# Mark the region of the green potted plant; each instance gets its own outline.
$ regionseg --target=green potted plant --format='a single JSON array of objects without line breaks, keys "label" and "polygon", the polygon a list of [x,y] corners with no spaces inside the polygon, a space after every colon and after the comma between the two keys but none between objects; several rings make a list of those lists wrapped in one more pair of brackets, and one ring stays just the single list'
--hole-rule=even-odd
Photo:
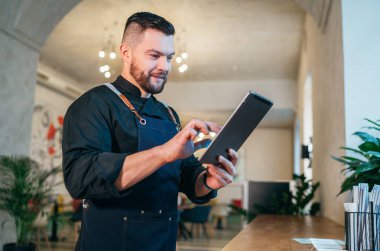
[{"label": "green potted plant", "polygon": [[293,174],[293,179],[295,183],[294,192],[293,194],[291,191],[284,192],[280,194],[272,194],[269,207],[257,203],[253,205],[254,213],[231,204],[228,206],[233,209],[236,214],[242,215],[246,219],[248,223],[254,219],[258,214],[267,214],[294,215],[310,215],[314,216],[319,212],[320,208],[320,202],[313,202],[314,195],[320,184],[319,182],[313,183],[312,180],[308,180],[304,174],[296,175],[298,174]]},{"label": "green potted plant", "polygon": [[[351,189],[360,183],[368,183],[370,191],[375,184],[380,184],[380,139],[371,134],[366,132],[358,131],[353,134],[361,139],[361,143],[357,147],[357,149],[348,147],[340,147],[345,150],[353,154],[346,155],[339,157],[332,156],[333,159],[342,163],[346,167],[341,171],[347,177],[342,184],[341,189],[338,195],[339,195]],[[375,131],[380,132],[380,120],[376,121],[376,122],[365,118],[370,124],[370,126],[363,127],[372,132]]]},{"label": "green potted plant", "polygon": [[296,215],[310,215],[315,216],[320,209],[320,202],[313,202],[313,200],[316,190],[319,188],[320,184],[319,182],[313,183],[312,180],[308,180],[304,174],[298,175],[294,174],[292,179],[296,182],[295,190],[295,194],[291,196],[292,200],[291,199],[292,204],[290,208],[291,214]]},{"label": "green potted plant", "polygon": [[17,243],[7,243],[3,245],[3,251],[35,251],[35,246],[31,241],[31,234],[33,230],[33,223],[42,209],[48,205],[49,201],[49,197],[54,184],[49,178],[60,171],[59,167],[52,168],[51,170],[42,170],[37,163],[28,157],[18,156],[0,156],[0,210],[7,212],[14,220],[16,225]]},{"label": "green potted plant", "polygon": [[293,180],[295,184],[294,191],[292,192],[290,191],[279,194],[273,194],[271,198],[270,206],[269,208],[259,204],[255,204],[254,206],[256,210],[259,214],[262,212],[269,212],[273,214],[292,215],[311,215],[313,216],[317,214],[320,208],[320,202],[313,202],[314,195],[320,184],[319,182],[313,183],[312,180],[308,180],[304,174],[296,175],[298,174],[293,174]]}]

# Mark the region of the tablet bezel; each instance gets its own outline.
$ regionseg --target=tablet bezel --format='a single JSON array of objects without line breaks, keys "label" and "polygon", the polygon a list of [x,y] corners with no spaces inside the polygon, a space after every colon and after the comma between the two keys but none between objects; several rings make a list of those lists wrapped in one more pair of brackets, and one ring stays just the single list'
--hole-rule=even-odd
[{"label": "tablet bezel", "polygon": [[[248,128],[249,134],[245,136],[242,136],[237,145],[241,145],[237,149],[233,149],[238,151],[241,146],[246,140],[253,131],[259,124],[273,105],[273,102],[265,97],[253,91],[249,91],[244,97],[240,103],[236,108],[215,138],[213,140],[204,153],[199,158],[199,162],[206,164],[219,164],[217,160],[216,161],[216,156],[221,155],[227,157],[227,152],[220,152],[216,153],[213,151],[219,151],[220,147],[216,146],[214,150],[214,143],[220,141],[225,142],[217,138],[224,137],[228,137],[229,132],[225,132],[225,128],[227,128],[233,119],[236,123],[236,120],[241,120],[240,116],[245,114],[238,114],[244,105],[250,98],[254,98],[255,100],[260,102],[265,105],[265,110],[262,110],[263,113],[260,119],[259,117],[256,125],[251,125],[252,128]],[[258,107],[252,107],[252,109],[256,109]],[[214,158],[210,156],[215,156]],[[232,146],[227,146],[230,147]]]}]

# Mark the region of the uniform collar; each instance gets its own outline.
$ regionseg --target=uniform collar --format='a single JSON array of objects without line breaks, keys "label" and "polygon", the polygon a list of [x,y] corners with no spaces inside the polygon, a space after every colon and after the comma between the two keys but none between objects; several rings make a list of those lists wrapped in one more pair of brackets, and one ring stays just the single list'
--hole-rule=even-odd
[{"label": "uniform collar", "polygon": [[134,85],[120,75],[119,75],[113,84],[114,84],[116,88],[124,94],[127,94],[132,96],[136,98],[144,103],[142,107],[139,112],[141,115],[145,115],[157,117],[164,119],[168,117],[164,114],[168,113],[162,109],[167,109],[152,95],[151,94],[150,98],[141,98],[141,91]]},{"label": "uniform collar", "polygon": [[156,117],[164,119],[168,117],[163,113],[165,112],[164,109],[166,109],[162,104],[162,103],[157,100],[154,96],[151,96],[145,103],[142,108],[140,112],[141,114],[145,114],[147,115]]},{"label": "uniform collar", "polygon": [[120,75],[119,75],[113,84],[119,89],[122,89],[119,91],[125,92],[131,95],[136,97],[141,98],[141,92],[138,87],[137,87]]}]

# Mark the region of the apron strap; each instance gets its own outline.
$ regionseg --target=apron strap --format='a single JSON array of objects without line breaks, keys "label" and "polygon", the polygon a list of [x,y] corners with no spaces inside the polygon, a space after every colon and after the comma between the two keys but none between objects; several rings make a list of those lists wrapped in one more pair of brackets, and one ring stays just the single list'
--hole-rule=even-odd
[{"label": "apron strap", "polygon": [[[136,110],[132,104],[125,95],[124,95],[119,91],[117,90],[113,84],[109,83],[105,83],[105,85],[117,95],[131,111],[131,112],[135,114],[135,115],[139,120],[142,125],[144,125],[146,124],[146,120],[141,117]],[[170,107],[165,103],[161,101],[158,102],[160,102],[163,104],[168,111],[172,121],[176,126],[177,131],[180,131],[182,128],[180,124],[177,121]]]},{"label": "apron strap", "polygon": [[169,106],[165,103],[161,101],[158,102],[161,102],[163,104],[168,111],[170,115],[171,119],[176,126],[177,131],[179,131],[183,128],[181,126],[177,121],[173,113],[173,112]]},{"label": "apron strap", "polygon": [[127,97],[126,97],[121,93],[110,83],[105,83],[105,85],[117,95],[123,102],[131,111],[131,112],[135,114],[135,115],[139,120],[140,124],[144,125],[146,124],[146,120],[145,119],[141,117],[132,104],[128,99]]}]

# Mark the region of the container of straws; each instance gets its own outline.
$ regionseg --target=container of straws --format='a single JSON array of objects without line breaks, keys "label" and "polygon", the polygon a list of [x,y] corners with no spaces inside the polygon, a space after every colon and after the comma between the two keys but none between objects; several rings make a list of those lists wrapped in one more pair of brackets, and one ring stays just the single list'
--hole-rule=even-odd
[{"label": "container of straws", "polygon": [[346,242],[346,246],[347,250],[352,251],[380,251],[380,213],[375,213],[374,210],[373,204],[371,201],[369,207],[369,212],[345,212],[345,222]]}]

